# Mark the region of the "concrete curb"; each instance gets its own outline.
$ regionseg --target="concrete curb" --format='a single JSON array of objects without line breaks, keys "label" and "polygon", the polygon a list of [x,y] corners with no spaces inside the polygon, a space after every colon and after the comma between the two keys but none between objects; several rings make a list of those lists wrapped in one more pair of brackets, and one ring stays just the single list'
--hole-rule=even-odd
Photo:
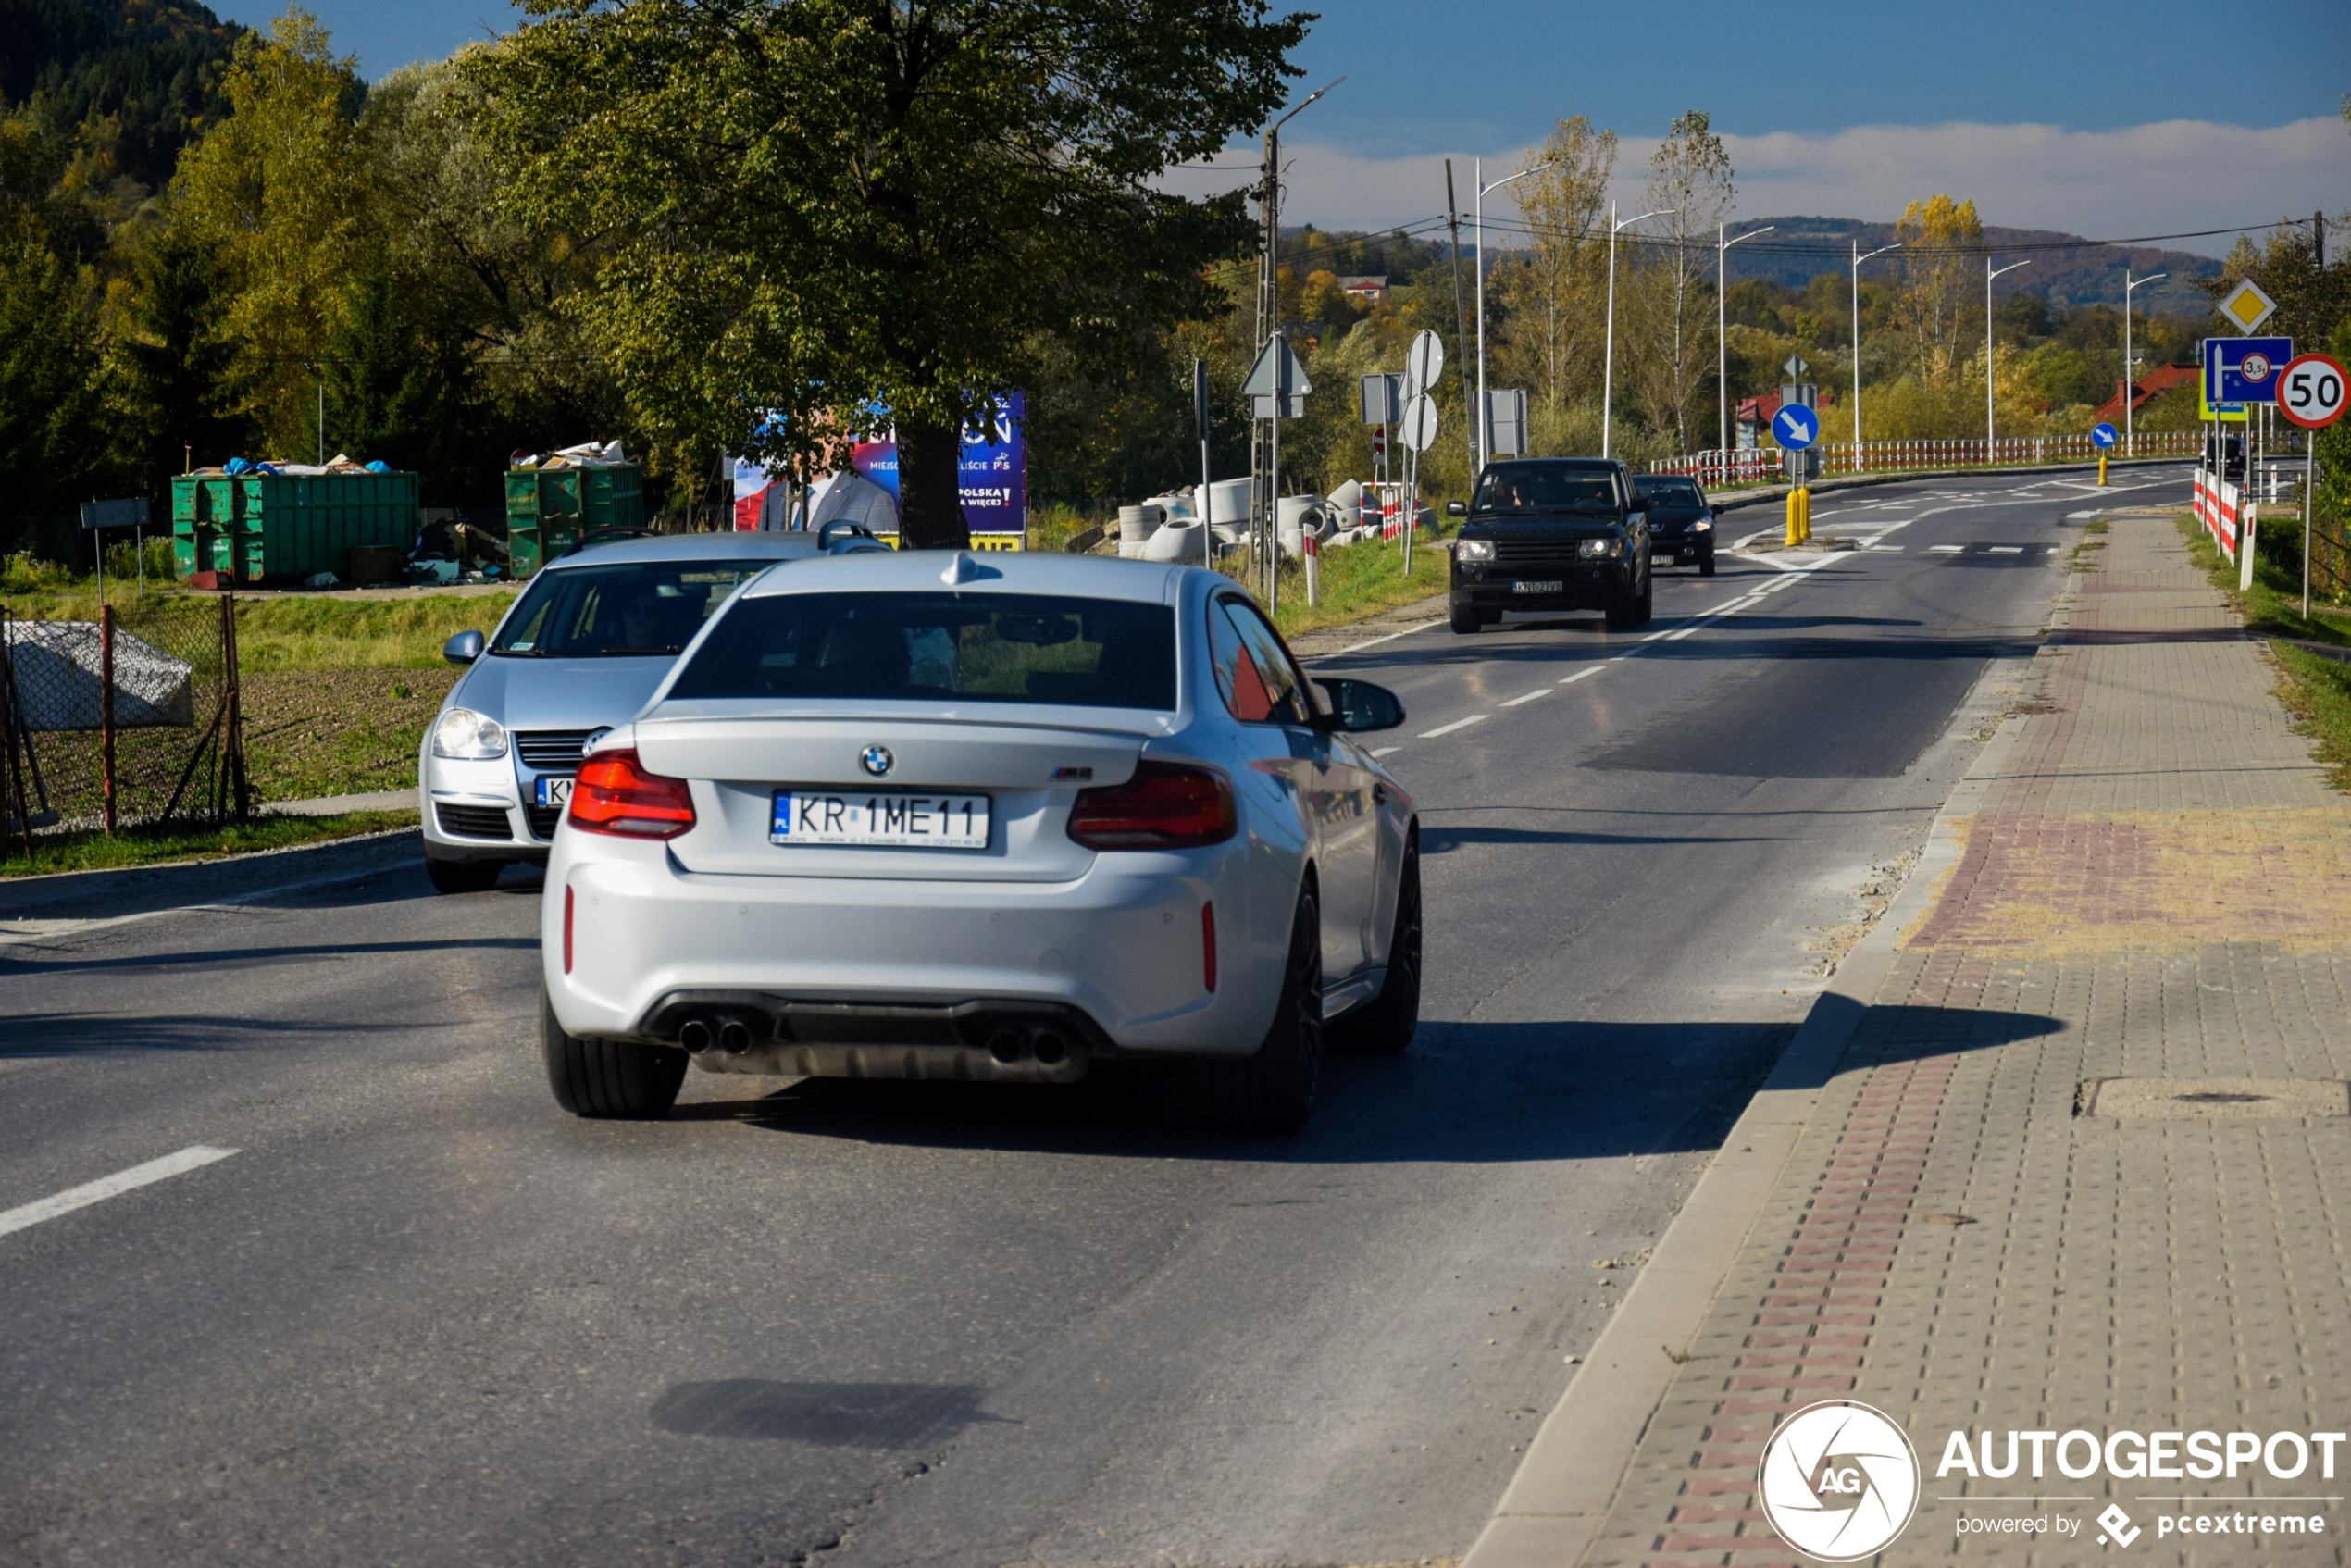
[{"label": "concrete curb", "polygon": [[63,873],[0,881],[0,944],[116,925],[193,908],[230,906],[295,890],[361,877],[421,864],[420,829],[413,826],[247,853],[143,866]]},{"label": "concrete curb", "polygon": [[[2021,716],[2005,718],[1939,811],[1917,865],[1885,914],[1843,962],[1679,1212],[1528,1450],[1527,1455],[1460,1568],[1568,1568],[1582,1562],[1602,1529],[1648,1428],[1680,1369],[1661,1347],[1690,1346],[1711,1313],[1716,1297],[1775,1188],[1832,1076],[1892,964],[1899,936],[1930,912],[1965,848],[1962,821],[1977,812],[2026,726]],[[2016,675],[2005,659],[1988,665],[1977,687]],[[2052,615],[2059,620],[2072,600],[2070,584]]]}]

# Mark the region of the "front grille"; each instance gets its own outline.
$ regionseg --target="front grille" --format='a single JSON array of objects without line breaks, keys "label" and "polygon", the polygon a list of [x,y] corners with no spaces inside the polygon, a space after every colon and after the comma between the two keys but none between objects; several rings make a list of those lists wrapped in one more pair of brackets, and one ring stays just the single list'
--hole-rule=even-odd
[{"label": "front grille", "polygon": [[551,840],[563,813],[564,807],[530,805],[525,808],[531,834],[539,840]]},{"label": "front grille", "polygon": [[516,731],[514,739],[517,753],[524,765],[537,771],[568,772],[577,768],[591,730]]},{"label": "front grille", "polygon": [[1494,561],[1499,565],[1541,562],[1566,563],[1577,559],[1578,541],[1573,539],[1557,540],[1496,540]]},{"label": "front grille", "polygon": [[466,837],[504,840],[512,838],[507,813],[502,808],[463,805],[436,803],[437,820],[442,832],[455,837]]}]

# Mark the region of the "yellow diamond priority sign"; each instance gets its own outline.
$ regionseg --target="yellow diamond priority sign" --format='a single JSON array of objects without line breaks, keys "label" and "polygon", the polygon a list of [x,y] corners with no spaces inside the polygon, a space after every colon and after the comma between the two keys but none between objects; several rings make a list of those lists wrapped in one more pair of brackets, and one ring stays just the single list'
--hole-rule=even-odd
[{"label": "yellow diamond priority sign", "polygon": [[2257,330],[2276,309],[2276,304],[2250,279],[2239,281],[2219,303],[2219,311],[2234,324],[2242,333],[2249,334]]}]

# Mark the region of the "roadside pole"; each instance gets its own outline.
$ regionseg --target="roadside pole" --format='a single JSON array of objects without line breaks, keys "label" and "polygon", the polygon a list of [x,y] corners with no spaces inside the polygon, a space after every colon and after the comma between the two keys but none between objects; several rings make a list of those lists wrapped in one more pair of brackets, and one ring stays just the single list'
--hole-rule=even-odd
[{"label": "roadside pole", "polygon": [[2325,355],[2307,354],[2292,358],[2278,371],[2274,388],[2279,416],[2304,429],[2306,445],[2302,501],[2304,529],[2302,557],[2302,615],[2307,622],[2310,615],[2309,564],[2315,499],[2315,445],[2318,433],[2342,418],[2346,402],[2346,382],[2351,380],[2343,365]]},{"label": "roadside pole", "polygon": [[1213,538],[1210,529],[1213,502],[1213,483],[1210,453],[1210,436],[1207,367],[1204,359],[1195,357],[1193,384],[1196,427],[1200,450],[1201,476],[1200,516],[1203,550],[1202,567],[1213,570],[1214,558]]}]

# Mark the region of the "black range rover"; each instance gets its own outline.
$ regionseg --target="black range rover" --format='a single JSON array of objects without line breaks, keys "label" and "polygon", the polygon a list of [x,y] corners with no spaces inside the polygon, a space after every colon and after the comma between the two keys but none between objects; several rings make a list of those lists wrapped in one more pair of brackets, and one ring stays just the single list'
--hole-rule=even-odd
[{"label": "black range rover", "polygon": [[1452,551],[1450,572],[1450,627],[1463,635],[1499,619],[1503,610],[1603,610],[1610,629],[1629,629],[1648,621],[1651,611],[1650,539],[1645,501],[1636,494],[1624,465],[1611,458],[1537,458],[1493,462],[1482,471],[1470,504],[1450,503],[1448,513],[1466,517]]}]

